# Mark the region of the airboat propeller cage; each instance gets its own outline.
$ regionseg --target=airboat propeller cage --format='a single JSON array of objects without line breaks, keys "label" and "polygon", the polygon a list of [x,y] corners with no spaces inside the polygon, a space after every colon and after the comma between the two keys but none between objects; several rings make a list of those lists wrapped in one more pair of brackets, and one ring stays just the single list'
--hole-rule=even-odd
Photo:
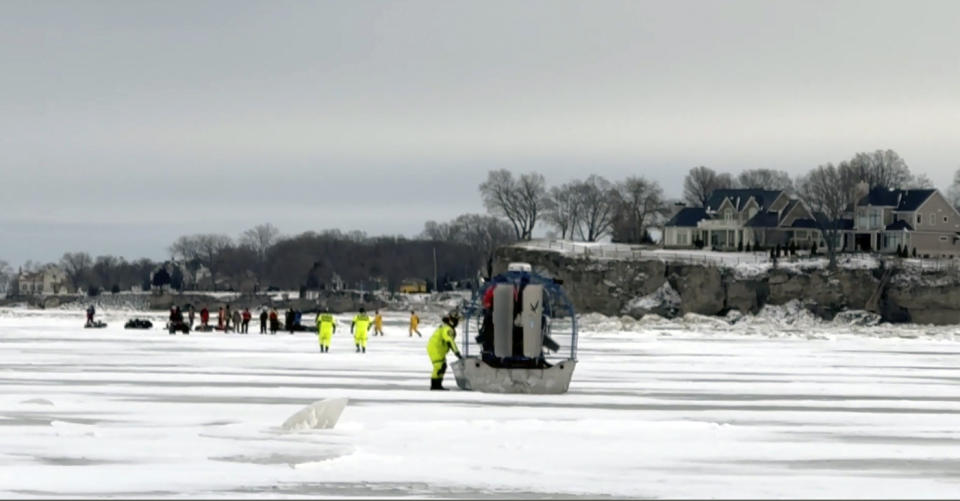
[{"label": "airboat propeller cage", "polygon": [[[465,310],[464,334],[462,340],[464,359],[456,362],[452,365],[458,385],[462,389],[504,393],[562,393],[567,391],[576,361],[577,330],[575,313],[571,303],[557,281],[533,272],[530,263],[510,263],[506,272],[496,276],[478,290]],[[489,315],[487,330],[483,335],[489,343],[486,353],[480,347],[481,355],[471,354],[470,319],[477,318],[477,329],[480,330],[485,314]],[[484,310],[483,299],[492,287],[492,310]],[[544,352],[545,347],[554,353]]]}]

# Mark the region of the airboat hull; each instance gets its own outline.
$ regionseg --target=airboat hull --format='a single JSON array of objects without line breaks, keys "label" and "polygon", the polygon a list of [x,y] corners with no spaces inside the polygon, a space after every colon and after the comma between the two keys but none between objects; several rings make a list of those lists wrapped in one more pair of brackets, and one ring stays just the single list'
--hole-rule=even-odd
[{"label": "airboat hull", "polygon": [[550,368],[506,368],[492,367],[477,357],[472,356],[453,362],[452,367],[458,387],[464,390],[468,390],[492,393],[555,394],[567,393],[576,364],[575,360],[565,360],[557,362]]}]

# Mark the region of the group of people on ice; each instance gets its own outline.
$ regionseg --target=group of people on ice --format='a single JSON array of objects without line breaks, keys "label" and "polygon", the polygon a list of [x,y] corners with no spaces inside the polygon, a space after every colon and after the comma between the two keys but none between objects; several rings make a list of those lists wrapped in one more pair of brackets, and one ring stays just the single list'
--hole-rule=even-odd
[{"label": "group of people on ice", "polygon": [[[441,385],[447,367],[446,358],[448,352],[452,351],[458,359],[462,357],[455,343],[456,329],[459,322],[459,314],[452,313],[442,317],[442,322],[427,342],[427,352],[433,367],[431,375],[431,390],[447,390]],[[382,316],[377,309],[372,319],[366,312],[364,308],[360,308],[357,315],[352,319],[350,329],[355,346],[355,351],[359,353],[366,353],[368,331],[372,323],[374,329],[373,336],[384,336],[383,329]],[[329,353],[332,337],[337,329],[337,323],[333,315],[328,311],[323,311],[316,316],[316,323],[319,345],[321,353]],[[415,332],[418,337],[423,337],[418,328],[420,320],[415,311],[411,311],[408,336],[412,337]]]},{"label": "group of people on ice", "polygon": [[[442,386],[442,380],[447,367],[445,355],[452,350],[457,357],[461,358],[455,339],[459,317],[455,312],[442,317],[442,322],[427,342],[427,352],[433,367],[431,375],[431,390],[446,390]],[[230,305],[224,305],[218,309],[216,327],[210,326],[210,311],[205,307],[199,311],[200,323],[196,330],[248,333],[252,314],[249,308],[231,311]],[[383,319],[380,311],[376,310],[372,318],[367,314],[365,309],[361,307],[350,323],[350,330],[357,353],[366,353],[368,333],[373,326],[373,336],[384,336]],[[337,329],[337,321],[329,311],[324,310],[318,314],[315,322],[321,353],[329,353],[332,339]],[[196,311],[192,305],[187,305],[186,319],[180,306],[175,305],[170,308],[168,328],[173,335],[179,330],[185,334],[194,329]],[[275,334],[279,329],[279,314],[273,307],[269,312],[264,308],[259,315],[260,325],[260,334],[266,334],[269,325],[270,334]],[[302,312],[289,308],[285,315],[284,329],[291,333],[306,330],[301,324]],[[423,337],[419,329],[420,319],[415,311],[411,311],[408,332],[408,337]],[[95,310],[92,305],[86,310],[87,326],[92,326]]]},{"label": "group of people on ice", "polygon": [[[231,310],[231,306],[228,304],[219,308],[215,326],[210,324],[211,318],[210,311],[205,307],[199,311],[200,324],[195,326],[196,315],[193,305],[187,305],[187,316],[185,320],[180,306],[171,306],[169,317],[170,326],[184,326],[184,331],[195,330],[206,332],[215,331],[221,331],[225,333],[234,332],[242,334],[249,334],[249,327],[254,315],[249,308]],[[279,330],[289,331],[291,334],[298,331],[305,331],[310,330],[302,325],[302,312],[291,308],[286,311],[282,329],[279,316],[276,308],[260,310],[259,318],[260,334],[276,334]]]}]

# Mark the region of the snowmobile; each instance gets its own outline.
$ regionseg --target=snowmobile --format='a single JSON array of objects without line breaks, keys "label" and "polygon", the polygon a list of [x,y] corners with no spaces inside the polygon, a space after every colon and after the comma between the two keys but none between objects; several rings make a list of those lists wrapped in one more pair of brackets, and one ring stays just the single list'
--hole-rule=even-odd
[{"label": "snowmobile", "polygon": [[134,318],[127,321],[124,326],[125,329],[151,329],[153,325],[151,321],[144,319]]},{"label": "snowmobile", "polygon": [[[475,291],[469,304],[463,308],[464,328],[462,342],[462,359],[453,362],[452,368],[460,389],[496,393],[558,394],[567,392],[576,364],[577,327],[575,312],[571,303],[557,280],[534,273],[529,263],[510,263],[507,272],[496,276]],[[471,347],[470,326],[476,322],[478,335],[472,340],[477,344]]]},{"label": "snowmobile", "polygon": [[85,323],[84,328],[104,328],[108,325],[106,323],[98,320],[91,322],[89,321]]},{"label": "snowmobile", "polygon": [[179,331],[185,334],[189,334],[190,329],[188,324],[182,321],[175,322],[167,322],[166,329],[168,330],[169,334],[173,335]]}]

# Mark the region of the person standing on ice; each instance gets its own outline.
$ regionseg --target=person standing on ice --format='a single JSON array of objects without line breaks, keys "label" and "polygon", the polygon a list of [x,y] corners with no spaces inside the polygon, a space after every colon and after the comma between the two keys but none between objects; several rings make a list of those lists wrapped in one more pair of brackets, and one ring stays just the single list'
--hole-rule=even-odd
[{"label": "person standing on ice", "polygon": [[94,320],[95,310],[94,306],[91,303],[86,310],[86,324],[88,325],[92,325],[94,324]]},{"label": "person standing on ice", "polygon": [[223,307],[222,305],[219,309],[218,314],[218,324],[217,329],[226,332],[226,330],[224,322],[225,316],[225,312]]},{"label": "person standing on ice", "polygon": [[259,317],[260,321],[260,334],[267,334],[267,324],[268,314],[265,308],[261,312]]},{"label": "person standing on ice", "polygon": [[383,323],[382,316],[379,310],[375,310],[374,325],[375,333],[374,331],[374,336],[383,336]]},{"label": "person standing on ice", "polygon": [[357,316],[355,316],[351,325],[351,332],[354,336],[356,348],[356,352],[361,352],[365,353],[367,341],[367,333],[371,320],[369,316],[365,314],[365,309],[361,307]]},{"label": "person standing on ice", "polygon": [[243,331],[241,330],[242,316],[239,308],[232,313],[233,331],[240,333]]},{"label": "person standing on ice", "polygon": [[275,335],[279,327],[279,319],[278,314],[275,308],[272,308],[269,314],[269,318],[271,335]]},{"label": "person standing on ice", "polygon": [[242,326],[241,331],[244,335],[248,333],[249,325],[252,315],[248,307],[243,310],[242,316]]},{"label": "person standing on ice", "polygon": [[195,318],[195,311],[193,305],[191,304],[192,305],[188,305],[188,318],[189,326],[190,330],[194,330],[193,329]]},{"label": "person standing on ice", "polygon": [[232,315],[229,304],[228,303],[225,308],[224,319],[224,333],[228,333],[231,329],[231,325]]},{"label": "person standing on ice", "polygon": [[323,312],[317,315],[316,324],[318,332],[318,339],[320,347],[320,351],[323,353],[328,353],[332,336],[335,332],[336,328],[336,324],[333,315],[328,312],[325,307]]},{"label": "person standing on ice", "polygon": [[412,337],[413,333],[417,333],[418,337],[423,337],[418,329],[419,322],[419,318],[413,310],[411,312],[409,331],[409,337]]},{"label": "person standing on ice", "polygon": [[205,328],[208,327],[209,319],[209,310],[205,307],[201,309],[200,314],[201,325]]},{"label": "person standing on ice", "polygon": [[453,351],[458,359],[463,359],[455,343],[456,332],[455,329],[459,321],[459,317],[455,312],[443,317],[441,326],[435,331],[429,340],[427,346],[427,352],[430,358],[433,368],[431,376],[431,390],[446,390],[442,385],[443,378],[447,367],[446,358],[448,351]]}]

